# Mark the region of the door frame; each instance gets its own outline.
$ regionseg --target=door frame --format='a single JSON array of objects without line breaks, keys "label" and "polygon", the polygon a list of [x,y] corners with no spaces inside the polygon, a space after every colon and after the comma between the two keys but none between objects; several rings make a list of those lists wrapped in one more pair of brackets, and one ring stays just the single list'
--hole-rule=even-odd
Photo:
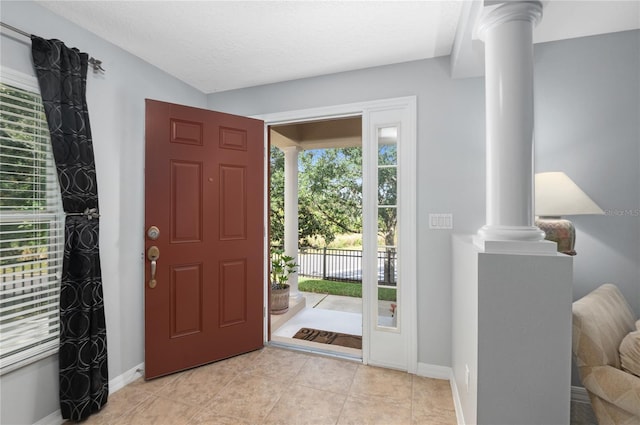
[{"label": "door frame", "polygon": [[[264,205],[264,245],[266,256],[268,256],[269,236],[267,231],[269,214],[268,191],[269,180],[268,171],[269,154],[268,149],[269,126],[323,120],[362,116],[362,146],[375,142],[370,130],[369,112],[392,109],[404,109],[409,124],[402,142],[409,158],[417,158],[417,101],[416,96],[401,97],[281,112],[255,115],[249,117],[264,121],[265,200]],[[411,160],[401,165],[403,175],[409,183],[403,188],[404,197],[399,212],[399,220],[405,230],[400,238],[401,250],[409,255],[403,254],[404,267],[402,290],[407,319],[403,326],[407,333],[406,345],[407,361],[407,372],[416,374],[418,353],[417,328],[417,206],[416,202],[417,186],[417,160]],[[372,319],[371,302],[363,302],[363,340],[362,359],[364,364],[369,364],[371,359],[369,336],[376,325]],[[265,344],[269,340],[268,293],[268,272],[269,262],[265,260],[264,281],[265,304],[264,337]]]}]

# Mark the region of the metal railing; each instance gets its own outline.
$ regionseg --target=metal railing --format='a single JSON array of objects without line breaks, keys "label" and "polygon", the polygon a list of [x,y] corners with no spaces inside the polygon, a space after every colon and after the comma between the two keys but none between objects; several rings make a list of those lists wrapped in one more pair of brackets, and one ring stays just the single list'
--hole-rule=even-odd
[{"label": "metal railing", "polygon": [[[299,250],[298,267],[298,274],[302,276],[320,278],[326,280],[342,281],[362,283],[362,250],[318,248],[305,247]],[[394,247],[377,251],[378,284],[396,287],[397,279],[397,253]]]}]

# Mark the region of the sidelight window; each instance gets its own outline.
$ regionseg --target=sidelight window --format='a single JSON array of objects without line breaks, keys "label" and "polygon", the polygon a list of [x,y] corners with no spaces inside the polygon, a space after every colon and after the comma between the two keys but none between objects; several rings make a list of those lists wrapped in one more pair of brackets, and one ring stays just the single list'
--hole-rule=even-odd
[{"label": "sidelight window", "polygon": [[397,226],[398,222],[398,192],[397,188],[398,176],[398,161],[397,150],[398,126],[390,126],[377,129],[377,187],[378,197],[377,201],[378,251],[378,281],[377,285],[378,313],[377,326],[392,328],[398,328],[398,313],[399,309],[398,300],[399,283],[397,278],[398,242]]}]

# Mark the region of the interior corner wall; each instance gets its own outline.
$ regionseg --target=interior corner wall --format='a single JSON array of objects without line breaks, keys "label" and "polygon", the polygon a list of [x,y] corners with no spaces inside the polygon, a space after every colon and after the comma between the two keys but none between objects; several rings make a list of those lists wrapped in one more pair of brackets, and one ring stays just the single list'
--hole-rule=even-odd
[{"label": "interior corner wall", "polygon": [[455,232],[473,233],[484,224],[484,81],[480,78],[454,80],[449,77],[449,57],[441,58],[403,63],[212,94],[207,102],[210,109],[242,115],[254,115],[414,95],[417,97],[417,243],[418,267],[417,274],[418,334],[418,361],[430,365],[451,366],[451,230],[429,230],[427,218],[429,213],[453,213]]},{"label": "interior corner wall", "polygon": [[[574,259],[573,299],[579,299],[602,284],[609,282],[617,285],[635,312],[636,317],[640,317],[640,57],[640,30],[636,30],[535,45],[535,116],[536,172],[563,171],[571,178],[605,211],[605,215],[579,216],[569,217],[576,226],[576,255]],[[575,366],[571,384],[581,387]]]},{"label": "interior corner wall", "polygon": [[570,217],[576,228],[576,250],[578,254],[574,257],[574,299],[578,299],[607,281],[616,284],[632,307],[636,314],[640,317],[640,190],[640,46],[640,30],[636,30],[536,45],[535,137],[537,171],[564,171],[605,211],[605,215]]},{"label": "interior corner wall", "polygon": [[[103,61],[104,74],[94,74],[90,69],[87,81],[87,100],[89,108],[96,162],[101,218],[100,244],[107,329],[109,378],[113,379],[143,362],[144,312],[143,296],[144,206],[144,149],[145,97],[199,107],[206,107],[206,96],[202,93],[134,56],[60,17],[34,2],[14,2],[2,0],[2,21],[25,31],[46,38],[59,38],[69,47],[76,47]],[[52,356],[0,377],[0,424],[32,424],[58,410],[58,368],[57,356]],[[1,35],[2,49],[0,61],[2,66],[33,75],[33,69],[30,58],[30,43],[25,38],[3,30]]]}]

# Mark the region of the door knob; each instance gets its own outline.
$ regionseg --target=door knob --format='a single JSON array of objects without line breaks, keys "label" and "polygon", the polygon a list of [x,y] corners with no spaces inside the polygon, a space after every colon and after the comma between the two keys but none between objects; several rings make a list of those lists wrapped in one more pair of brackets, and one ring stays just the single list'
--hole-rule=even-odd
[{"label": "door knob", "polygon": [[157,246],[152,246],[148,249],[147,256],[151,263],[151,276],[150,280],[148,284],[151,289],[155,288],[157,284],[155,277],[157,264],[158,257],[159,259],[160,252]]}]

